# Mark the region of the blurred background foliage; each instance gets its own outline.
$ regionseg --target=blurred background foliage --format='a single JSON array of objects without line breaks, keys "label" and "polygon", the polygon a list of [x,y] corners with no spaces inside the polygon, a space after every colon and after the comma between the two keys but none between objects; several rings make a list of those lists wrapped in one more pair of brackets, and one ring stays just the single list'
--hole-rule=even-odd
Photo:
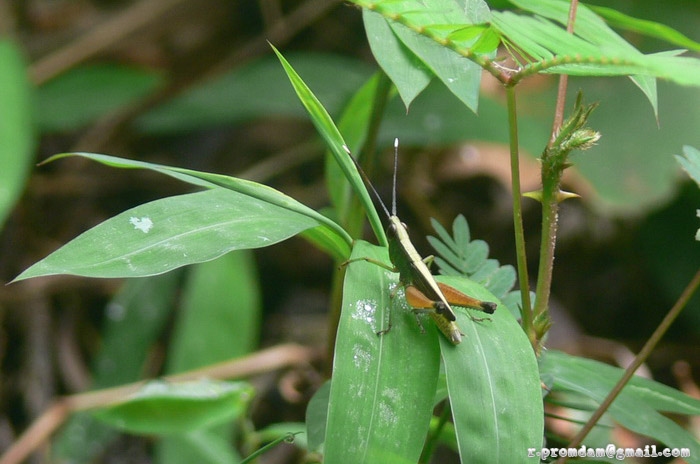
[{"label": "blurred background foliage", "polygon": [[[0,270],[3,283],[86,229],[136,204],[187,191],[187,186],[149,172],[113,170],[78,158],[35,168],[34,164],[60,151],[91,151],[243,177],[269,184],[317,210],[328,203],[323,177],[323,148],[267,42],[279,47],[334,118],[339,116],[345,104],[377,68],[368,47],[359,10],[336,1],[32,0],[1,2],[0,85]],[[0,450],[58,395],[206,365],[288,340],[324,347],[331,259],[297,238],[281,244],[149,279],[126,281],[54,277],[0,287]],[[658,120],[643,94],[626,78],[571,79],[570,95],[582,88],[587,101],[601,102],[590,123],[604,137],[596,147],[575,158],[564,187],[583,196],[563,204],[553,286],[554,323],[549,346],[618,364],[638,349],[680,293],[700,263],[700,246],[694,241],[700,193],[672,158],[686,145],[700,147],[700,91],[660,82]],[[411,225],[419,249],[427,253],[431,216],[447,226],[459,212],[466,216],[474,237],[486,240],[500,263],[514,263],[508,172],[506,113],[501,88],[485,78],[477,117],[436,81],[406,110],[397,97],[388,105],[379,140],[380,147],[389,147],[394,136],[401,138],[400,196],[402,219]],[[555,97],[556,76],[536,76],[518,88],[524,190],[538,189],[539,170],[535,160],[548,140]],[[320,383],[320,373],[294,371],[258,379],[259,402],[253,419],[258,427],[284,420],[302,420],[305,402]],[[700,299],[696,296],[647,365],[658,380],[683,388],[692,378],[674,368],[684,361],[700,370]],[[633,16],[665,23],[699,41],[700,4],[693,0],[594,1]],[[142,441],[121,437],[120,441],[96,440],[94,450],[80,438],[93,427],[78,417],[60,439],[57,452],[85,458],[118,449],[123,462],[140,462],[148,453]],[[532,257],[537,256],[539,205],[526,201],[525,222]],[[661,49],[655,40],[630,34],[625,37],[646,53]],[[175,462],[178,443],[164,441],[157,450],[163,462]],[[388,189],[390,162],[373,174],[380,191]],[[508,8],[506,1],[492,1],[492,8]]]}]

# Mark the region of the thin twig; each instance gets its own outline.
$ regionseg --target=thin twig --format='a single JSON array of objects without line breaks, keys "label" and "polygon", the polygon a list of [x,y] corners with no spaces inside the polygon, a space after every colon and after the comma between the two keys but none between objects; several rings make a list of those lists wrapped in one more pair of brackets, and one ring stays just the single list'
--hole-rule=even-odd
[{"label": "thin twig", "polygon": [[[600,419],[620,393],[641,365],[646,361],[653,350],[658,344],[671,325],[681,312],[700,285],[700,270],[698,270],[674,305],[667,314],[632,362],[626,369],[623,375],[605,399],[589,419],[586,424],[572,440],[567,447],[571,448],[578,447]],[[563,464],[567,461],[567,457],[561,457],[556,464]]]}]

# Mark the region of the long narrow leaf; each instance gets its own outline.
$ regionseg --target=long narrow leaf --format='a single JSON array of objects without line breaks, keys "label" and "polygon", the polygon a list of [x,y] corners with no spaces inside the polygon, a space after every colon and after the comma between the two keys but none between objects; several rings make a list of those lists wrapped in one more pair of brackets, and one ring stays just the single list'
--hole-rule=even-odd
[{"label": "long narrow leaf", "polygon": [[358,195],[368,215],[369,221],[381,245],[386,245],[386,239],[382,224],[374,207],[371,199],[357,170],[344,149],[345,143],[339,131],[325,109],[308,87],[276,48],[272,47],[277,55],[302,103],[307,110],[316,128],[325,141],[348,180]]},{"label": "long narrow leaf", "polygon": [[[397,275],[374,264],[358,261],[348,265],[343,294],[342,312],[337,335],[325,438],[325,463],[414,463],[418,460],[429,425],[439,368],[438,333],[426,317],[426,334],[421,332],[412,313],[405,305],[401,291],[391,299],[392,288],[397,284]],[[387,250],[357,241],[352,257],[368,257],[388,263]],[[393,324],[390,332],[380,335],[376,332],[387,328],[390,310]]]},{"label": "long narrow leaf", "polygon": [[663,40],[675,45],[695,51],[700,51],[700,43],[692,40],[681,33],[663,24],[656,22],[632,17],[614,9],[600,6],[588,5],[592,10],[603,17],[607,22],[613,26]]},{"label": "long narrow leaf", "polygon": [[235,249],[247,249],[268,246],[290,237],[304,230],[318,225],[317,221],[309,217],[246,195],[221,188],[214,188],[206,191],[161,199],[135,207],[109,219],[84,233],[20,274],[15,280],[58,274],[68,274],[95,277],[136,277],[160,274],[185,265],[211,260]]},{"label": "long narrow leaf", "polygon": [[412,101],[425,89],[432,79],[433,75],[421,59],[416,56],[413,52],[400,41],[386,19],[378,13],[365,9],[363,13],[363,19],[369,45],[375,58],[382,69],[390,78],[396,87],[407,111]]},{"label": "long narrow leaf", "polygon": [[[525,449],[541,446],[544,427],[540,381],[537,362],[530,344],[518,323],[507,308],[501,303],[489,321],[476,322],[470,319],[464,309],[457,309],[457,322],[464,333],[463,342],[456,347],[440,336],[440,341],[454,423],[462,462],[469,463],[522,462]],[[463,278],[441,277],[441,281],[482,300],[494,301],[494,297],[481,287]],[[484,315],[474,311],[475,318]]]}]

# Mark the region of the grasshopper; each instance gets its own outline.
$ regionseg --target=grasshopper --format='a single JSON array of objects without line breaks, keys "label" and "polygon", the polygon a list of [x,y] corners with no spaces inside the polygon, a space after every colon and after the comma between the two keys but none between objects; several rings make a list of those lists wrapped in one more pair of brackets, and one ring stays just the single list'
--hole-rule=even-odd
[{"label": "grasshopper", "polygon": [[[412,244],[406,226],[396,215],[396,183],[398,159],[398,139],[395,139],[394,148],[395,148],[393,185],[392,212],[388,210],[374,187],[347,147],[343,147],[353,161],[364,181],[373,192],[388,219],[387,235],[390,259],[393,266],[370,258],[357,258],[346,261],[343,265],[362,260],[378,265],[390,271],[399,273],[399,286],[392,290],[392,298],[398,288],[404,288],[406,300],[415,313],[427,312],[436,325],[449,341],[456,345],[461,343],[463,334],[456,323],[456,316],[451,305],[473,308],[493,315],[497,305],[492,302],[482,301],[464,294],[448,285],[437,282],[429,269],[434,257],[430,256],[423,259]],[[391,318],[388,328],[377,333],[382,335],[391,329]],[[484,319],[471,317],[476,322]]]}]

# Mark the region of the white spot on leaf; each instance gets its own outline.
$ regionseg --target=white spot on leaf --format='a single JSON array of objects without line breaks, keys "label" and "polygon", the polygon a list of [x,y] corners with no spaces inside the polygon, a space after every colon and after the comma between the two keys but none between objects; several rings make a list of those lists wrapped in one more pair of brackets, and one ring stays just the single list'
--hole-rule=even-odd
[{"label": "white spot on leaf", "polygon": [[140,230],[145,233],[148,233],[153,226],[153,223],[149,217],[144,217],[140,218],[134,217],[130,217],[129,222],[133,225],[135,229]]}]

